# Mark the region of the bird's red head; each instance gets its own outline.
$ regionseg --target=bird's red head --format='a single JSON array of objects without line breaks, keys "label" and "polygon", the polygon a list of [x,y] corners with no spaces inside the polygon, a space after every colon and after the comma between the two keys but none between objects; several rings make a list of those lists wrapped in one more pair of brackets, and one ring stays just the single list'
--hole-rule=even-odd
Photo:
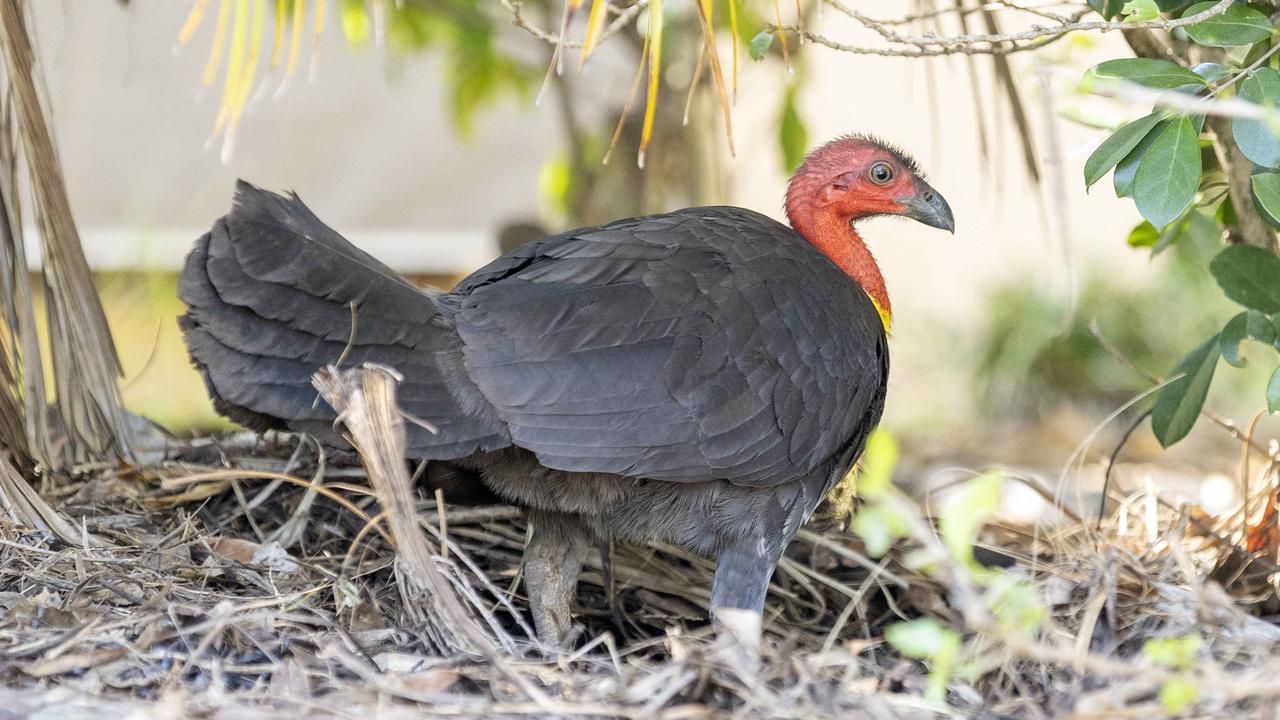
[{"label": "bird's red head", "polygon": [[786,211],[793,228],[846,272],[874,301],[887,327],[890,314],[889,300],[882,276],[871,254],[851,225],[858,220],[879,215],[897,215],[910,218],[931,226],[954,232],[954,220],[948,204],[923,178],[915,162],[904,153],[884,143],[865,136],[850,136],[834,140],[812,151],[790,180],[786,200]]}]

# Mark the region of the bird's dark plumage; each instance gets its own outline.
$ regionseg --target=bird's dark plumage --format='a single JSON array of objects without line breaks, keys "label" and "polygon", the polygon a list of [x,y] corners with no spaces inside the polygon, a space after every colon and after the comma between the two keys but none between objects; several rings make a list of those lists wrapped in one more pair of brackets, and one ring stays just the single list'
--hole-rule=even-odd
[{"label": "bird's dark plumage", "polygon": [[[780,550],[856,457],[883,407],[888,360],[884,328],[868,296],[832,262],[791,229],[757,213],[734,207],[695,208],[572,231],[526,244],[474,273],[448,293],[421,291],[323,225],[296,197],[284,198],[240,183],[233,211],[198,242],[181,275],[180,292],[189,309],[181,321],[190,351],[220,412],[252,428],[289,428],[339,444],[330,407],[317,402],[309,377],[324,364],[376,362],[396,368],[405,378],[399,397],[406,411],[439,427],[438,435],[410,426],[408,449],[412,458],[443,461],[537,513],[534,521],[565,542],[530,545],[529,573],[575,562],[565,548],[577,533],[631,540],[658,538],[722,556],[712,602],[747,608],[758,606]],[[556,595],[553,580],[543,594]]]}]

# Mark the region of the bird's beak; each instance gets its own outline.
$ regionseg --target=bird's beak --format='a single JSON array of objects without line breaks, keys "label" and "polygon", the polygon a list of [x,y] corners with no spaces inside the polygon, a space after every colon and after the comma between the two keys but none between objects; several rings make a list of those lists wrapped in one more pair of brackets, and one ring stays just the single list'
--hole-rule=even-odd
[{"label": "bird's beak", "polygon": [[915,177],[914,182],[915,193],[896,199],[904,208],[899,214],[929,226],[946,230],[953,233],[955,228],[953,214],[947,202],[938,192],[922,179]]}]

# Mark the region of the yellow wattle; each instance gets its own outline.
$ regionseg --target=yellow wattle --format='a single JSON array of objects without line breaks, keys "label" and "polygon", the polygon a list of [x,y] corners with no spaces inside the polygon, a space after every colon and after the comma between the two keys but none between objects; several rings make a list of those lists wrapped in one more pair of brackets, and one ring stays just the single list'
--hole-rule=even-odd
[{"label": "yellow wattle", "polygon": [[867,295],[873,304],[881,320],[886,333],[889,331],[891,325],[892,319],[891,313],[878,302],[873,296]]}]

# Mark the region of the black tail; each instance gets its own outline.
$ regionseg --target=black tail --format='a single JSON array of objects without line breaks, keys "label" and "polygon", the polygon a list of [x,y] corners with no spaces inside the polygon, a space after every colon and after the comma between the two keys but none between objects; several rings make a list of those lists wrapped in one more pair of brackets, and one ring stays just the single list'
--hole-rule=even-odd
[{"label": "black tail", "polygon": [[438,426],[436,436],[410,424],[408,443],[412,457],[453,458],[509,445],[505,429],[464,373],[458,339],[442,296],[425,293],[327,227],[294,195],[285,198],[240,181],[237,185],[234,209],[197,242],[181,273],[178,293],[189,309],[179,321],[192,359],[203,375],[217,411],[255,430],[284,429],[310,433],[329,442],[341,442],[332,427],[335,415],[311,386],[311,376],[319,367],[341,361],[345,367],[373,361],[396,368],[405,378],[399,394],[403,409]]}]

